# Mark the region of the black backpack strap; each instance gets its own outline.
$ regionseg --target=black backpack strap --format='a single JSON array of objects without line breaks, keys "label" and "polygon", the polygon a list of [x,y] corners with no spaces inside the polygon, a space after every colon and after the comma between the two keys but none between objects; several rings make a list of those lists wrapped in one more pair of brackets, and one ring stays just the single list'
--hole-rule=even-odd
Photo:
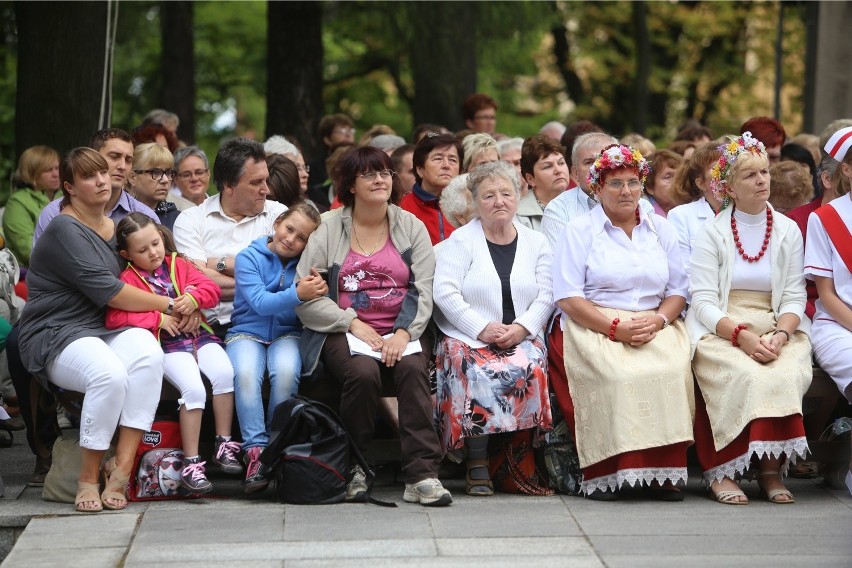
[{"label": "black backpack strap", "polygon": [[323,403],[316,401],[308,401],[313,405],[329,415],[336,421],[345,435],[350,449],[350,456],[354,457],[355,461],[364,470],[367,482],[367,502],[380,506],[394,508],[398,507],[396,503],[379,500],[372,496],[373,483],[375,479],[375,471],[370,467],[365,458],[355,443],[339,417],[333,410]]}]

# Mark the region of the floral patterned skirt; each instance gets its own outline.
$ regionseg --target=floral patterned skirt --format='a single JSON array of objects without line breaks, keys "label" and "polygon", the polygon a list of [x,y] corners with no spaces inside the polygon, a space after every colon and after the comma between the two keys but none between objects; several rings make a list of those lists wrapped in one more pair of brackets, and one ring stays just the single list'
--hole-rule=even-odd
[{"label": "floral patterned skirt", "polygon": [[444,451],[449,452],[463,447],[465,437],[517,431],[537,427],[550,430],[552,422],[546,371],[546,353],[543,343],[539,339],[525,340],[513,348],[502,350],[492,345],[474,349],[462,341],[446,336],[437,345],[436,362],[436,421]]}]

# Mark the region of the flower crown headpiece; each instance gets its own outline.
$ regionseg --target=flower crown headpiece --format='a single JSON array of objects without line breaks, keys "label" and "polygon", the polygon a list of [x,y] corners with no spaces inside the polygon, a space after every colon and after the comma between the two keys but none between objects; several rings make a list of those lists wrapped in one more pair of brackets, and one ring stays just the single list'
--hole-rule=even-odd
[{"label": "flower crown headpiece", "polygon": [[727,195],[727,178],[732,167],[743,154],[750,153],[757,155],[766,154],[766,150],[764,144],[752,136],[751,132],[747,131],[737,138],[729,137],[730,143],[720,145],[718,149],[722,154],[711,170],[710,189],[717,198],[723,200]]},{"label": "flower crown headpiece", "polygon": [[635,169],[643,185],[651,170],[649,163],[639,151],[627,145],[611,144],[602,150],[589,170],[587,181],[588,185],[594,189],[600,186],[603,173],[623,168],[631,168]]}]

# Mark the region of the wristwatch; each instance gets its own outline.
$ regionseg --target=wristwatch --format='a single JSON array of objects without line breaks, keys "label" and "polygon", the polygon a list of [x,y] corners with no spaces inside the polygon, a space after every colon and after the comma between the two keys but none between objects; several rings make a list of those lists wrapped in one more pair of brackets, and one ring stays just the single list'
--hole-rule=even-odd
[{"label": "wristwatch", "polygon": [[168,306],[165,312],[166,315],[172,315],[174,308],[174,303],[175,305],[174,299],[170,298],[169,297],[169,301]]},{"label": "wristwatch", "polygon": [[222,257],[220,258],[219,258],[216,264],[216,268],[217,272],[222,273],[224,273],[226,269],[226,257]]}]

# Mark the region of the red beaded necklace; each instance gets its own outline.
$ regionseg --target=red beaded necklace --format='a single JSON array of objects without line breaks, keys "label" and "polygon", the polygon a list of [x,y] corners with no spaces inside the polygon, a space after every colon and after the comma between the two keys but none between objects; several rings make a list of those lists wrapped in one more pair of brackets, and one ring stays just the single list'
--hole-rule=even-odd
[{"label": "red beaded necklace", "polygon": [[635,211],[635,215],[636,225],[638,226],[640,223],[640,210],[638,206],[637,206]]},{"label": "red beaded necklace", "polygon": [[767,204],[766,211],[766,230],[765,235],[761,249],[758,254],[754,256],[750,256],[745,253],[739,238],[735,215],[735,207],[732,211],[731,218],[731,226],[734,240],[737,250],[744,260],[751,262],[759,261],[765,254],[769,245],[773,222],[772,213],[770,208]]}]

